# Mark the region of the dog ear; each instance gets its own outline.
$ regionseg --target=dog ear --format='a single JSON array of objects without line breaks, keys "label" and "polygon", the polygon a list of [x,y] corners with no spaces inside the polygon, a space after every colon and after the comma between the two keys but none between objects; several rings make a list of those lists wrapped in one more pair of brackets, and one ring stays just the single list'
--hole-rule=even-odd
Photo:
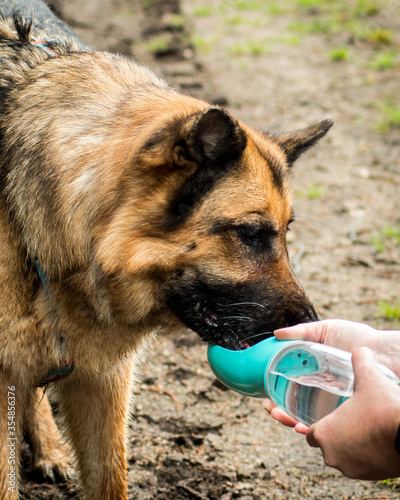
[{"label": "dog ear", "polygon": [[198,163],[210,163],[223,165],[239,158],[243,151],[247,142],[245,133],[240,127],[236,120],[226,111],[220,108],[210,108],[200,114],[191,127],[186,138],[186,144],[189,155],[193,157]]},{"label": "dog ear", "polygon": [[286,154],[288,165],[291,167],[298,157],[311,147],[329,131],[334,122],[328,119],[316,124],[310,126],[310,127],[293,132],[272,137],[282,148]]}]

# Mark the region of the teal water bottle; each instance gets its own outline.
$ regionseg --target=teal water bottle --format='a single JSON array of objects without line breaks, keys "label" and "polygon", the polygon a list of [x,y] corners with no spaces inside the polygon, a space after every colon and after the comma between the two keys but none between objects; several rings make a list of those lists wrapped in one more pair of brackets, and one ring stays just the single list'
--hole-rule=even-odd
[{"label": "teal water bottle", "polygon": [[[245,395],[260,398],[268,397],[293,418],[307,425],[314,423],[333,411],[353,394],[354,376],[350,352],[317,343],[302,341],[278,341],[273,337],[240,351],[235,351],[214,345],[209,345],[208,350],[209,363],[216,377],[227,387]],[[397,376],[385,366],[379,365],[380,369],[398,385],[400,381]]]}]

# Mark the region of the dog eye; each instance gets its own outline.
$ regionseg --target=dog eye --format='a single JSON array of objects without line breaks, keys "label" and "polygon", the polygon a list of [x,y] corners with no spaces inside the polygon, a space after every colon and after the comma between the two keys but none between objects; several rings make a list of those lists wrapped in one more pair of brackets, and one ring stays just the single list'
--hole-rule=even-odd
[{"label": "dog eye", "polygon": [[256,249],[260,249],[265,248],[270,246],[271,240],[278,232],[271,228],[266,229],[261,227],[257,225],[241,225],[234,228],[239,238],[243,243],[249,247]]},{"label": "dog eye", "polygon": [[295,220],[295,219],[294,215],[293,215],[288,222],[287,228],[287,232],[291,230],[290,224],[291,225]]}]

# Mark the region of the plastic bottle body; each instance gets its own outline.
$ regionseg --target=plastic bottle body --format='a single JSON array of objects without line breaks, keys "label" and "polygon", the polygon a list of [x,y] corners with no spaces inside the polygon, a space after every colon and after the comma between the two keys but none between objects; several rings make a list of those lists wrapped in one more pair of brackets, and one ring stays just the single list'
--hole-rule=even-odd
[{"label": "plastic bottle body", "polygon": [[[319,420],[333,411],[353,394],[354,376],[350,353],[328,346],[311,342],[295,341],[279,350],[272,358],[266,371],[265,378],[266,389],[271,399],[287,413],[297,420],[309,425]],[[398,384],[398,378],[388,369],[380,365],[382,370]]]}]

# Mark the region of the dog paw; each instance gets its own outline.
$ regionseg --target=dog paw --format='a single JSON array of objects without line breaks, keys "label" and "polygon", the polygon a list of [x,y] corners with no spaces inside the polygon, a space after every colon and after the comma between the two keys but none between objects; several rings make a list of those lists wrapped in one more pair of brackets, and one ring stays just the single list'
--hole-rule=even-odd
[{"label": "dog paw", "polygon": [[50,461],[42,460],[33,465],[32,472],[35,478],[38,482],[51,483],[57,483],[64,482],[71,477],[71,469],[69,464],[65,461],[56,462]]}]

